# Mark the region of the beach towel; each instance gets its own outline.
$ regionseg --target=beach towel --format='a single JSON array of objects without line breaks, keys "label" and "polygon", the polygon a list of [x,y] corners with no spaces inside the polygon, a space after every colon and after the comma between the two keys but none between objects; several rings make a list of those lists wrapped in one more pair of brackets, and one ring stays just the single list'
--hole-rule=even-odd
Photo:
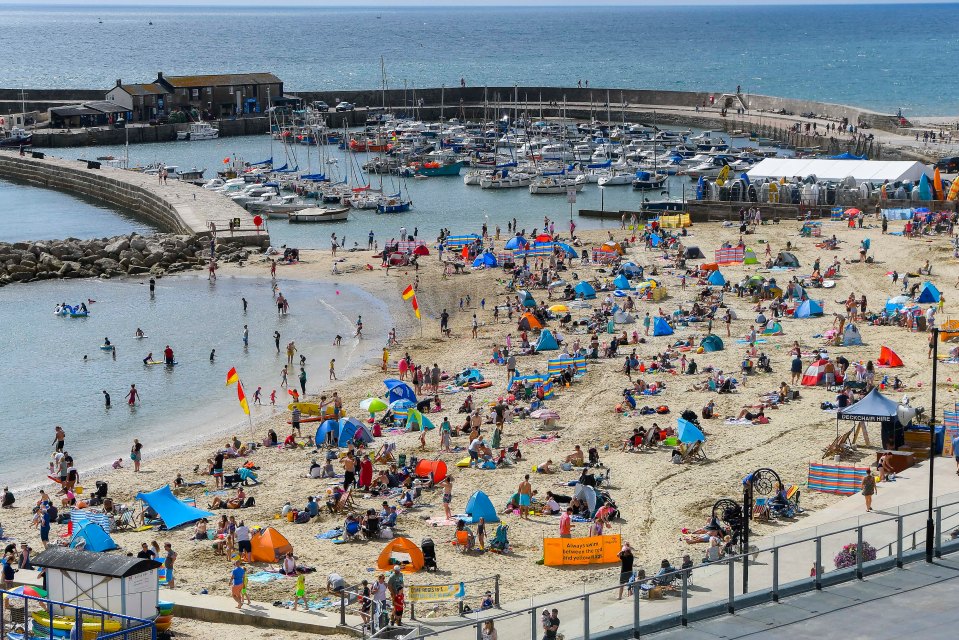
[{"label": "beach towel", "polygon": [[342,529],[337,528],[320,534],[316,535],[316,539],[332,539],[340,537],[343,534]]},{"label": "beach towel", "polygon": [[540,437],[531,437],[524,440],[524,444],[544,444],[551,443],[559,439],[559,436],[554,434]]},{"label": "beach towel", "polygon": [[751,421],[744,418],[740,419],[727,418],[725,421],[725,424],[734,425],[752,425]]},{"label": "beach towel", "polygon": [[268,583],[272,581],[284,579],[286,576],[277,572],[265,571],[259,571],[248,576],[248,581],[252,583]]},{"label": "beach towel", "polygon": [[457,522],[457,519],[447,519],[444,517],[433,517],[426,520],[427,524],[431,526],[437,527],[444,526],[455,526]]}]

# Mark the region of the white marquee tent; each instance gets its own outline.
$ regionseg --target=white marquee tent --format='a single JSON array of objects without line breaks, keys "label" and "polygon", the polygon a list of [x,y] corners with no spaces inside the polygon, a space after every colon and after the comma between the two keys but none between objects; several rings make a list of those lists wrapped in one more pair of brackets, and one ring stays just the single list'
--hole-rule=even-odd
[{"label": "white marquee tent", "polygon": [[924,173],[932,178],[932,168],[920,162],[908,161],[833,160],[827,159],[810,159],[770,158],[761,161],[747,172],[749,179],[754,181],[764,178],[785,179],[802,178],[813,175],[819,180],[840,181],[850,176],[858,183],[868,182],[873,183],[904,181],[917,182]]}]

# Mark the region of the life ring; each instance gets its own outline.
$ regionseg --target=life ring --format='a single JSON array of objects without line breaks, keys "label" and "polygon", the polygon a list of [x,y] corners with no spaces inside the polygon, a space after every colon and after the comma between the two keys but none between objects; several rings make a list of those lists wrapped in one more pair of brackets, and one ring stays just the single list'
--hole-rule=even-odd
[{"label": "life ring", "polygon": [[492,385],[492,381],[485,381],[481,382],[475,383],[469,385],[469,390],[476,390],[491,387]]}]

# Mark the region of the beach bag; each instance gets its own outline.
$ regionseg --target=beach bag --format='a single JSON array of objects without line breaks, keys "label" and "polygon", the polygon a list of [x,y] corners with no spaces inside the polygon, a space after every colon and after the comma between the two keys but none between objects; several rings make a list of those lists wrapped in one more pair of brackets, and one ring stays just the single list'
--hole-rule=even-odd
[{"label": "beach bag", "polygon": [[305,511],[301,511],[296,514],[295,520],[294,518],[294,523],[299,524],[305,524],[310,521],[310,517],[309,512]]},{"label": "beach bag", "polygon": [[252,496],[248,497],[247,497],[244,504],[244,508],[247,508],[255,506],[255,498]]}]

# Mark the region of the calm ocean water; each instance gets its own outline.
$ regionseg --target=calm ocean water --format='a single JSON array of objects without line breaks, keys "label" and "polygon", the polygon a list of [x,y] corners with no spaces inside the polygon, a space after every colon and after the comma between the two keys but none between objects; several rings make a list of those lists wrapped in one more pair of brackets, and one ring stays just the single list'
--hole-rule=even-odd
[{"label": "calm ocean water", "polygon": [[463,76],[470,85],[574,85],[580,78],[597,87],[643,87],[679,90],[728,90],[742,84],[744,91],[861,105],[891,111],[901,107],[907,115],[938,115],[959,113],[959,85],[953,64],[959,56],[959,5],[921,5],[518,8],[326,9],[162,7],[49,7],[35,5],[0,9],[0,21],[12,46],[0,60],[0,85],[17,88],[109,88],[117,77],[132,83],[152,80],[159,69],[169,74],[274,71],[290,90],[380,87],[380,57],[384,57],[391,87],[457,85]]},{"label": "calm ocean water", "polygon": [[[278,318],[268,279],[222,277],[214,284],[199,276],[160,278],[152,300],[142,279],[53,281],[0,288],[0,314],[5,330],[0,332],[0,368],[4,380],[0,403],[0,435],[9,446],[0,447],[0,485],[22,486],[42,480],[50,452],[54,426],[60,423],[67,432],[67,447],[83,470],[122,456],[126,462],[133,437],[144,443],[146,464],[162,447],[189,441],[211,430],[237,423],[237,434],[245,439],[249,430],[233,389],[223,386],[227,370],[234,365],[241,376],[250,405],[257,386],[262,386],[265,405],[272,390],[277,389],[277,404],[285,407],[288,395],[279,385],[285,354],[277,354],[272,337],[274,329],[281,333],[281,347],[293,339],[307,359],[308,391],[325,387],[329,357],[335,357],[341,377],[354,370],[383,345],[390,320],[385,304],[361,290],[347,285],[284,281],[282,269],[278,272],[280,289],[290,301],[290,315]],[[52,315],[53,307],[62,301],[72,304],[94,298],[90,318],[74,319]],[[141,363],[150,351],[158,359],[169,343],[179,364],[173,369]],[[123,397],[133,382],[141,392],[142,403],[131,411]],[[365,340],[350,339],[358,313],[363,315]],[[99,348],[106,336],[116,345],[117,359]],[[158,486],[173,479],[157,467],[151,481]],[[241,338],[244,324],[249,325],[250,345],[245,349]],[[104,408],[103,389],[111,393],[112,408]],[[341,347],[330,346],[337,332],[345,337]],[[139,326],[149,337],[138,341],[133,335]],[[254,417],[271,409],[253,407]],[[243,313],[241,297],[248,299],[248,311]],[[216,350],[216,362],[209,361],[211,348]]]}]

